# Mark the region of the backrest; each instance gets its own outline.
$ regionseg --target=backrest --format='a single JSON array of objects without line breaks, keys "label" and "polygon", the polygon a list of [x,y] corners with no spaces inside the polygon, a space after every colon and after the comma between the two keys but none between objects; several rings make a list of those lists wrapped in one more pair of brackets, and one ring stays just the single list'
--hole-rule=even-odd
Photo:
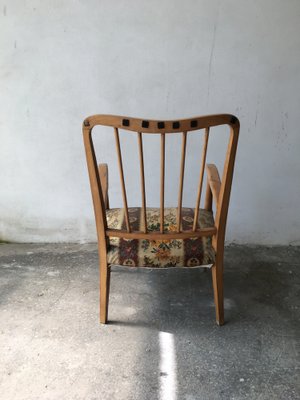
[{"label": "backrest", "polygon": [[[224,239],[229,200],[239,129],[239,121],[235,116],[228,114],[220,114],[173,121],[163,121],[149,120],[109,115],[94,115],[85,119],[83,125],[83,133],[90,180],[97,226],[98,238],[104,240],[108,236],[116,236],[126,238],[150,238],[164,239],[210,236],[217,234],[221,240]],[[126,230],[109,230],[107,226],[105,206],[95,151],[92,138],[92,130],[97,124],[113,128],[115,138],[122,192],[123,202],[125,212]],[[215,227],[201,229],[197,228],[198,215],[203,185],[203,181],[210,128],[227,124],[230,128],[230,134],[221,184],[215,221]],[[143,231],[132,231],[129,218],[126,189],[123,168],[122,153],[119,136],[119,129],[125,130],[131,133],[135,132],[138,144],[142,205]],[[182,202],[187,140],[189,132],[201,129],[205,130],[198,184],[193,225],[193,229],[189,231],[181,231]],[[160,232],[149,232],[147,228],[146,210],[147,204],[145,186],[143,139],[143,134],[160,134]],[[177,207],[177,232],[164,232],[165,186],[165,136],[174,133],[181,133],[182,137],[180,172]]]}]

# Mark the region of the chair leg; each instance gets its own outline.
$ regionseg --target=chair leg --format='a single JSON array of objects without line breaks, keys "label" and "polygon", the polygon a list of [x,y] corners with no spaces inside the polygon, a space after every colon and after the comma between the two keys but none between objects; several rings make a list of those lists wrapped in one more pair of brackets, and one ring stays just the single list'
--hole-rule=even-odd
[{"label": "chair leg", "polygon": [[216,315],[216,321],[219,326],[223,325],[224,323],[224,306],[223,283],[223,260],[216,260],[216,262],[212,267],[212,279],[213,285],[214,299]]},{"label": "chair leg", "polygon": [[103,325],[107,323],[108,310],[109,296],[110,282],[110,278],[111,268],[105,263],[101,263],[101,260],[100,263],[100,321]]}]

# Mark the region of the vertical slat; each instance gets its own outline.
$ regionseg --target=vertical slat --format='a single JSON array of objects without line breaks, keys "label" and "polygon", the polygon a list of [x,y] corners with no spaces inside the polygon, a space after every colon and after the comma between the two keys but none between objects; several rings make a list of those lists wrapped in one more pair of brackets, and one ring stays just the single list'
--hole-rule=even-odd
[{"label": "vertical slat", "polygon": [[164,231],[164,196],[165,176],[165,134],[161,133],[161,159],[160,180],[160,232],[163,233]]},{"label": "vertical slat", "polygon": [[131,232],[129,218],[127,200],[126,190],[125,185],[123,168],[121,150],[120,146],[120,142],[118,128],[114,128],[116,145],[117,150],[118,160],[119,170],[121,183],[123,200],[125,213],[125,219],[128,233],[129,232]]},{"label": "vertical slat", "polygon": [[181,160],[180,173],[179,190],[178,199],[177,220],[177,232],[180,232],[181,219],[182,209],[182,204],[183,188],[184,176],[185,166],[186,146],[187,132],[183,132],[182,135],[182,141]]},{"label": "vertical slat", "polygon": [[139,148],[140,168],[141,187],[142,205],[142,211],[144,227],[144,231],[146,234],[147,230],[147,226],[146,209],[146,203],[145,184],[144,164],[143,150],[142,133],[138,131],[138,142]]},{"label": "vertical slat", "polygon": [[209,127],[208,127],[206,128],[205,129],[204,142],[203,146],[201,162],[200,168],[200,172],[198,190],[196,203],[194,215],[193,227],[193,231],[196,231],[199,212],[199,209],[201,197],[203,182],[203,178],[205,167],[206,158],[208,141],[209,137]]}]

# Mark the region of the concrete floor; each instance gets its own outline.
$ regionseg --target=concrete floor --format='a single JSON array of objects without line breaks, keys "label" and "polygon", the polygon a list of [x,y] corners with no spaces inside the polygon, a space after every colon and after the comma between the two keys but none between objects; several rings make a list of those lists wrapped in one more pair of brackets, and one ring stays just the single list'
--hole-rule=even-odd
[{"label": "concrete floor", "polygon": [[82,399],[86,400],[127,399],[193,400],[238,399],[300,399],[299,370],[299,272],[300,247],[270,248],[230,247],[226,249],[225,268],[226,325],[220,328],[215,323],[210,274],[199,270],[136,270],[114,267],[112,275],[110,308],[109,312],[110,324],[101,327],[98,322],[98,287],[97,254],[95,245],[0,245],[0,350],[0,400]]}]

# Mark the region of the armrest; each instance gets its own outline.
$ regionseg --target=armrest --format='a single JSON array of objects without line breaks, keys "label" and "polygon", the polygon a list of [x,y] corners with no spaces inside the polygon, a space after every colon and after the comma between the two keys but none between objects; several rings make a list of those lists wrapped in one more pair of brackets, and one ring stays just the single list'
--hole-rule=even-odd
[{"label": "armrest", "polygon": [[221,181],[219,175],[218,170],[215,164],[207,164],[206,167],[207,173],[207,177],[209,185],[210,186],[214,201],[217,204],[219,196],[221,184]]},{"label": "armrest", "polygon": [[106,164],[99,164],[99,166],[98,167],[100,180],[102,191],[105,207],[107,209],[109,209],[108,187],[108,165]]}]

